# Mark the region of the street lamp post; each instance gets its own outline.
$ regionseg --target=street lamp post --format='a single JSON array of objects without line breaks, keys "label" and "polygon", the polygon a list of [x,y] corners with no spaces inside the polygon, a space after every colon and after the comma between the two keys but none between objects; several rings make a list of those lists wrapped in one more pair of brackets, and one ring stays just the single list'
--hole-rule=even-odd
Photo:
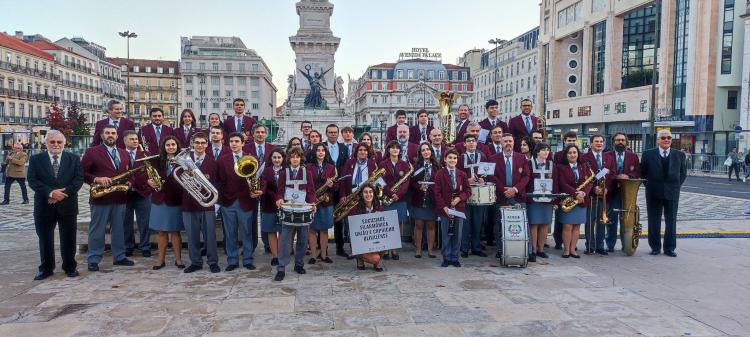
[{"label": "street lamp post", "polygon": [[200,93],[199,91],[200,99],[200,104],[199,102],[200,110],[200,115],[202,119],[204,115],[204,113],[203,107],[204,101],[203,103],[205,78],[206,74],[204,73],[197,73],[198,78],[200,83]]},{"label": "street lamp post", "polygon": [[129,53],[129,40],[132,38],[137,38],[138,35],[135,32],[126,31],[122,32],[118,32],[119,36],[126,38],[127,61],[126,62],[126,107],[125,114],[128,115],[129,107],[129,75],[130,71],[129,60],[130,60]]},{"label": "street lamp post", "polygon": [[488,41],[488,43],[493,44],[495,44],[495,58],[494,81],[494,98],[496,101],[498,97],[497,93],[498,75],[498,61],[499,45],[503,43],[508,42],[507,41],[503,39],[496,38]]},{"label": "street lamp post", "polygon": [[647,148],[656,147],[656,131],[655,127],[656,113],[656,84],[658,77],[658,73],[657,69],[658,63],[658,53],[660,50],[660,42],[661,6],[661,0],[657,0],[656,5],[657,14],[654,41],[654,53],[651,88],[651,108],[649,122],[649,135],[647,141],[646,140],[647,146],[642,150],[646,150]]}]

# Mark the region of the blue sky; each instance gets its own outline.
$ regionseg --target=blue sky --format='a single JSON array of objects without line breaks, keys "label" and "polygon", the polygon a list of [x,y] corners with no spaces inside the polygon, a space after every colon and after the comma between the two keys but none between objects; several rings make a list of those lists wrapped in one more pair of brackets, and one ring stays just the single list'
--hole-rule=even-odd
[{"label": "blue sky", "polygon": [[[203,35],[239,36],[248,47],[263,57],[273,73],[273,80],[278,89],[279,104],[286,96],[286,76],[294,71],[294,55],[287,38],[295,34],[298,26],[294,0],[196,1],[164,1],[160,0],[106,1],[80,0],[55,1],[45,0],[20,1],[0,0],[0,6],[3,10],[0,30],[9,33],[20,30],[27,34],[41,34],[54,41],[63,37],[83,37],[106,47],[108,56],[126,57],[125,40],[117,35],[118,31],[131,30],[140,36],[131,42],[131,58],[179,60],[180,36]],[[375,1],[353,0],[332,0],[335,6],[331,21],[333,33],[342,39],[336,57],[335,72],[346,80],[348,73],[355,79],[362,75],[367,66],[384,62],[395,62],[400,51],[408,51],[413,47],[429,48],[431,52],[441,52],[445,63],[455,63],[457,58],[470,48],[489,48],[488,40],[495,37],[507,39],[515,37],[539,24],[539,0],[379,0]]]}]

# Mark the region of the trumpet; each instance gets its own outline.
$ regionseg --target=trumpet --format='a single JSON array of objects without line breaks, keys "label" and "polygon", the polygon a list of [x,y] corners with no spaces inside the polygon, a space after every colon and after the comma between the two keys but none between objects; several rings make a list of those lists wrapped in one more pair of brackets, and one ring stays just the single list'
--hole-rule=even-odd
[{"label": "trumpet", "polygon": [[178,166],[173,169],[174,178],[190,195],[199,204],[204,207],[209,207],[214,205],[218,199],[218,191],[210,182],[206,176],[202,173],[190,156],[191,148],[185,148],[171,161]]}]

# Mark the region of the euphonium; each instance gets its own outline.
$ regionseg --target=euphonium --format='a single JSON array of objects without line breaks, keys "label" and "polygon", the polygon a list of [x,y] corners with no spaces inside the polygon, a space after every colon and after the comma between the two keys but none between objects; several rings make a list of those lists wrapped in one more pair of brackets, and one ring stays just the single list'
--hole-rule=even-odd
[{"label": "euphonium", "polygon": [[246,178],[251,193],[259,190],[260,186],[258,181],[255,175],[259,167],[258,162],[256,158],[250,155],[247,155],[242,157],[235,163],[234,168],[235,172],[238,176]]},{"label": "euphonium", "polygon": [[639,222],[640,216],[640,210],[637,201],[638,192],[640,185],[644,180],[642,179],[618,179],[622,202],[621,209],[616,209],[620,214],[620,233],[623,250],[628,256],[632,256],[638,246],[642,226]]},{"label": "euphonium", "polygon": [[[575,196],[569,196],[562,200],[560,204],[560,207],[562,211],[567,213],[571,211],[576,207],[577,203]],[[594,172],[590,169],[591,175],[580,185],[579,185],[575,191],[578,192],[595,178]]]},{"label": "euphonium", "polygon": [[442,122],[443,132],[444,137],[442,142],[447,145],[452,144],[456,139],[457,135],[455,121],[455,116],[451,112],[452,105],[459,97],[458,93],[450,91],[436,92],[434,96],[435,96],[439,103],[439,109],[438,114]]},{"label": "euphonium", "polygon": [[122,173],[111,178],[112,182],[109,187],[105,187],[98,183],[94,183],[90,184],[90,196],[93,198],[98,198],[114,192],[126,192],[130,189],[130,185],[127,184],[127,180],[133,175],[139,171],[143,170],[146,166],[141,166]]},{"label": "euphonium", "polygon": [[335,208],[334,213],[334,219],[337,223],[342,220],[349,215],[350,211],[359,204],[359,195],[360,191],[364,186],[372,184],[380,178],[385,174],[385,168],[379,168],[370,174],[370,177],[366,181],[361,183],[353,192],[345,197],[339,205]]},{"label": "euphonium", "polygon": [[178,154],[173,160],[177,165],[173,171],[174,178],[190,195],[197,203],[204,207],[209,207],[214,205],[218,199],[218,191],[210,182],[206,176],[202,173],[190,156],[191,149],[187,148]]},{"label": "euphonium", "polygon": [[409,162],[409,170],[390,188],[389,194],[383,194],[382,199],[383,205],[387,206],[394,202],[393,201],[392,198],[388,196],[391,195],[400,189],[400,188],[405,182],[409,180],[413,172],[413,165]]}]

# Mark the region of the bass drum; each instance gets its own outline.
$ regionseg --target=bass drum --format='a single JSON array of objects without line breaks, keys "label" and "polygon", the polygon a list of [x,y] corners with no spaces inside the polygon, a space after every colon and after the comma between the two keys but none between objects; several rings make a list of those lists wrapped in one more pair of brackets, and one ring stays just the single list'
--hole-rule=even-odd
[{"label": "bass drum", "polygon": [[511,208],[499,207],[498,216],[499,223],[503,231],[502,238],[502,248],[501,264],[506,267],[518,267],[525,268],[528,263],[528,250],[529,246],[528,231],[528,226],[526,214],[526,210],[522,208]]},{"label": "bass drum", "polygon": [[471,184],[471,194],[470,198],[466,202],[467,204],[472,205],[491,205],[495,204],[496,200],[496,187],[494,183],[488,183],[482,184]]},{"label": "bass drum", "polygon": [[309,204],[298,204],[291,203],[282,205],[279,211],[279,220],[283,225],[290,226],[309,226],[313,220],[313,205]]}]

